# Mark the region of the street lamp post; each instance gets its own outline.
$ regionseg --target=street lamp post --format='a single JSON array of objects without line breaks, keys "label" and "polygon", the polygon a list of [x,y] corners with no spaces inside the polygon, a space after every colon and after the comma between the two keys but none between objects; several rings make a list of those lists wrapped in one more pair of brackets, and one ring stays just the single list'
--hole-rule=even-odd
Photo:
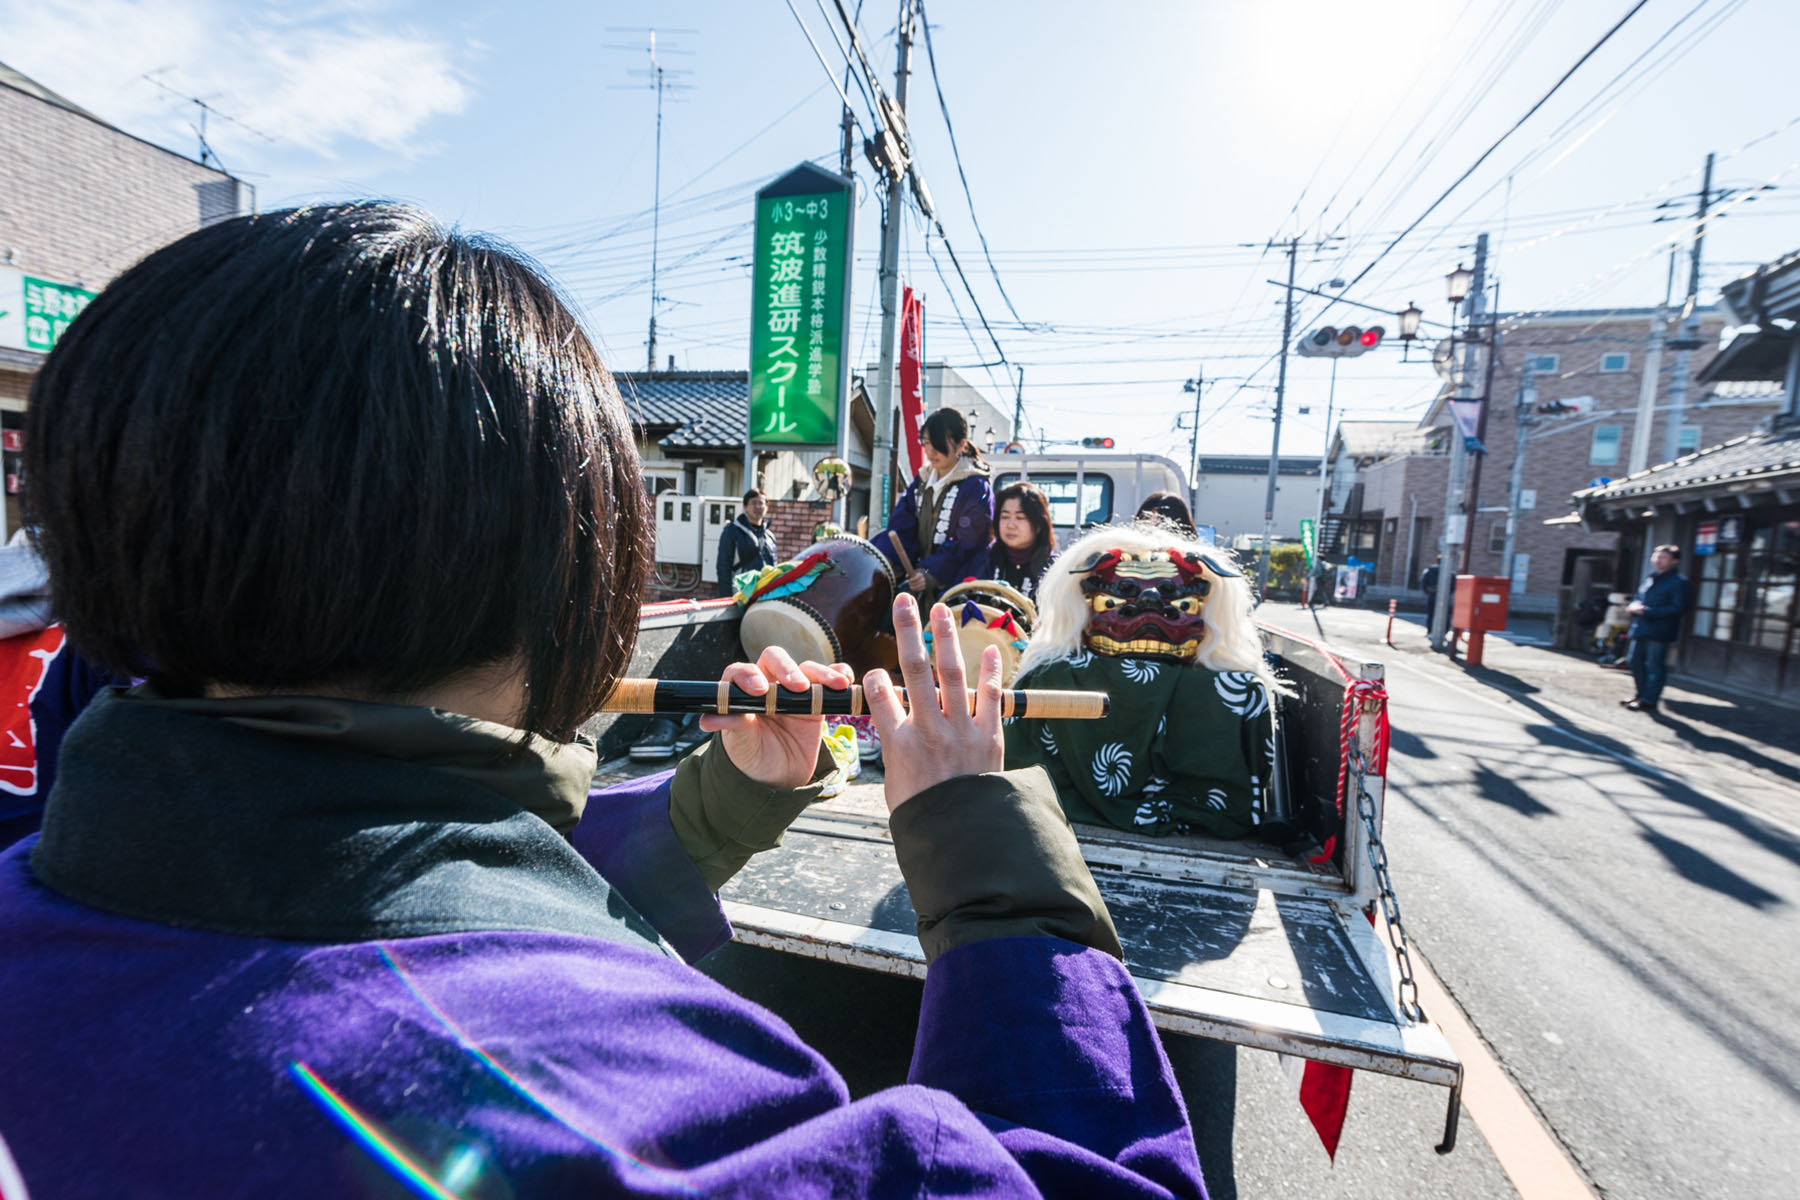
[{"label": "street lamp post", "polygon": [[[1451,410],[1451,457],[1439,556],[1439,586],[1429,628],[1434,648],[1448,652],[1453,646],[1450,624],[1454,574],[1447,581],[1444,576],[1451,563],[1452,548],[1469,536],[1462,502],[1469,450],[1457,419],[1456,409]],[[1485,274],[1488,236],[1484,233],[1477,238],[1474,270],[1460,265],[1446,276],[1446,296],[1452,307],[1450,360],[1452,380],[1458,402],[1472,400],[1474,336],[1466,340],[1465,361],[1460,377],[1455,372],[1456,310],[1467,301],[1466,315],[1472,330],[1485,306]]]}]

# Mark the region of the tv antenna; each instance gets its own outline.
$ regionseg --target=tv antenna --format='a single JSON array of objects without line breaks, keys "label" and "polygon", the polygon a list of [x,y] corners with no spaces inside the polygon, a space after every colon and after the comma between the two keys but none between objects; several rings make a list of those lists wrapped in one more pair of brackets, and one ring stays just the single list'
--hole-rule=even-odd
[{"label": "tv antenna", "polygon": [[[613,28],[608,32],[634,32],[647,34],[648,67],[629,71],[631,75],[643,77],[656,94],[655,157],[653,192],[652,258],[650,280],[650,309],[647,348],[647,371],[655,372],[657,344],[656,323],[658,302],[663,299],[657,292],[660,220],[660,165],[663,117],[662,112],[665,93],[676,95],[692,90],[692,86],[674,77],[691,76],[692,70],[668,68],[661,64],[656,28],[638,30]],[[692,55],[692,51],[665,45],[660,50],[664,56]],[[663,29],[664,34],[696,35],[693,29]],[[614,43],[605,48],[636,51],[638,46]],[[615,90],[636,90],[643,85],[609,85]]]},{"label": "tv antenna", "polygon": [[197,137],[200,163],[227,173],[220,158],[207,139],[207,124],[209,116],[215,117],[266,142],[275,143],[275,138],[215,108],[204,99],[186,94],[154,77],[172,69],[165,67],[153,72],[144,73],[141,77],[147,82],[176,98],[196,106],[197,112],[196,120],[188,122]]}]

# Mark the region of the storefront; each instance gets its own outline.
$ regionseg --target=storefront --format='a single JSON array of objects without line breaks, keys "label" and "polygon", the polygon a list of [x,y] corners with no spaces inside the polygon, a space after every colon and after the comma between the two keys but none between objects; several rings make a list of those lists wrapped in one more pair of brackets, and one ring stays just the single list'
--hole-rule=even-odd
[{"label": "storefront", "polygon": [[1794,694],[1800,691],[1800,673],[1794,665],[1796,576],[1800,573],[1800,505],[1786,505],[1762,512],[1690,518],[1687,535],[1675,544],[1684,545],[1684,569],[1694,586],[1695,604],[1677,662],[1680,670],[1702,678],[1734,682],[1762,694]]},{"label": "storefront", "polygon": [[1699,383],[1767,388],[1781,403],[1765,429],[1573,496],[1583,525],[1622,532],[1621,578],[1641,578],[1644,559],[1656,544],[1671,543],[1683,549],[1681,569],[1693,586],[1694,602],[1672,664],[1679,673],[1748,694],[1800,703],[1800,636],[1796,636],[1797,594],[1800,590],[1800,344],[1794,320],[1800,316],[1800,254],[1772,263],[1722,288],[1722,301],[1743,331],[1699,374]]},{"label": "storefront", "polygon": [[1694,602],[1671,664],[1684,675],[1771,698],[1800,701],[1800,639],[1796,635],[1796,594],[1800,586],[1800,431],[1754,433],[1714,449],[1575,496],[1584,525],[1621,532],[1619,574],[1622,590],[1631,590],[1643,576],[1645,559],[1656,544],[1674,544],[1682,550],[1680,570],[1692,584]]}]

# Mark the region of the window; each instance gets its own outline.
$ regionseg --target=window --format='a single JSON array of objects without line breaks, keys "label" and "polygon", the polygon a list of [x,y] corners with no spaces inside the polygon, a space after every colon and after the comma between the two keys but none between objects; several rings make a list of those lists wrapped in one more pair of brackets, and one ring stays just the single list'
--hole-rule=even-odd
[{"label": "window", "polygon": [[1677,448],[1678,456],[1693,453],[1699,449],[1700,445],[1701,427],[1697,425],[1689,425],[1685,424],[1680,427],[1678,437]]},{"label": "window", "polygon": [[[1076,476],[1073,472],[1043,473],[1033,471],[1028,481],[1044,492],[1050,503],[1052,525],[1065,528],[1104,523],[1113,518],[1113,482],[1110,475],[1090,471],[1083,474],[1078,513],[1076,490]],[[1000,476],[993,485],[996,492],[1019,480],[1018,472],[1010,472]]]},{"label": "window", "polygon": [[1506,533],[1506,522],[1498,519],[1491,524],[1488,542],[1488,552],[1495,554],[1503,554],[1505,549]]},{"label": "window", "polygon": [[1602,356],[1599,370],[1603,373],[1622,373],[1629,369],[1630,356],[1626,353],[1610,353]]},{"label": "window", "polygon": [[1533,356],[1530,363],[1532,371],[1536,373],[1555,373],[1559,368],[1559,356],[1554,354]]},{"label": "window", "polygon": [[1800,521],[1788,520],[1748,528],[1748,519],[1735,516],[1703,519],[1696,527],[1696,554],[1699,558],[1693,631],[1696,636],[1753,646],[1775,653],[1792,653],[1796,590],[1800,580]]},{"label": "window", "polygon": [[1590,451],[1590,465],[1615,465],[1619,459],[1621,427],[1614,425],[1601,425],[1594,428]]}]

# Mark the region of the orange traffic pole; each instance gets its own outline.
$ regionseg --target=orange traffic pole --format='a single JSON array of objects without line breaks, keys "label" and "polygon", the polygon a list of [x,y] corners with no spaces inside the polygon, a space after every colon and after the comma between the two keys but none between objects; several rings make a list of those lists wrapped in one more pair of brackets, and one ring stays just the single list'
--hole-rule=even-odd
[{"label": "orange traffic pole", "polygon": [[1397,609],[1397,598],[1390,598],[1388,609],[1388,618],[1384,643],[1392,646],[1392,628]]}]

